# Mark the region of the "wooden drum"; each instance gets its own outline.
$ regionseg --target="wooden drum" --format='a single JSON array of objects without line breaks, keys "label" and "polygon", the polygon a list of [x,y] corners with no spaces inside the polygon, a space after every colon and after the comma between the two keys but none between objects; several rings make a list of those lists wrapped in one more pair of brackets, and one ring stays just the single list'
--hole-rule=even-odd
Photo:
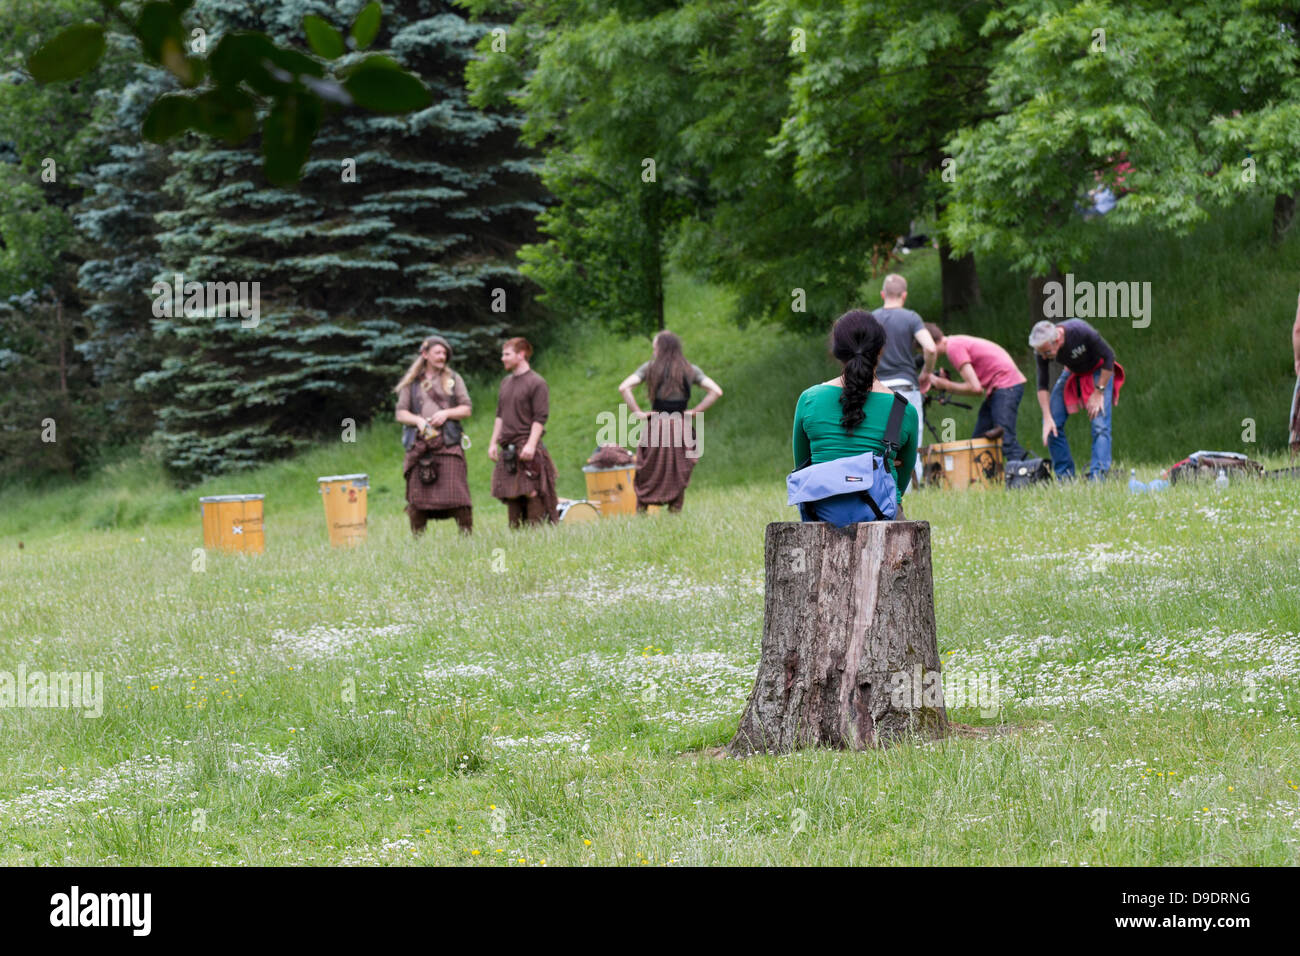
[{"label": "wooden drum", "polygon": [[962,441],[932,444],[919,449],[923,468],[925,486],[963,491],[972,486],[994,487],[1003,483],[1004,465],[1001,441],[977,438]]}]

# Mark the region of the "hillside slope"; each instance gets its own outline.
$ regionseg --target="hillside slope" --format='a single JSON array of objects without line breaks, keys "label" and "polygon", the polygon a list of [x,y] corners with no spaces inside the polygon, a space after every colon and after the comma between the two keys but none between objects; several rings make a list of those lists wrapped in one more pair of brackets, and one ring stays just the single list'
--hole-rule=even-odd
[{"label": "hillside slope", "polygon": [[[1149,328],[1134,329],[1126,318],[1093,321],[1115,348],[1129,378],[1115,416],[1116,467],[1160,468],[1198,448],[1236,450],[1277,460],[1285,445],[1284,425],[1293,380],[1289,336],[1300,272],[1300,239],[1272,249],[1265,241],[1269,209],[1259,203],[1206,226],[1184,241],[1096,223],[1107,235],[1101,254],[1075,277],[1087,281],[1150,281],[1153,306]],[[702,461],[695,471],[694,488],[765,483],[778,495],[790,462],[790,426],[794,400],[803,389],[836,373],[826,354],[826,334],[800,335],[763,325],[739,330],[727,322],[727,292],[679,277],[668,288],[669,326],[683,336],[688,356],[722,385],[725,395],[705,417]],[[372,478],[371,514],[397,514],[403,505],[398,425],[380,420],[357,433],[356,443],[330,442],[298,457],[186,489],[173,488],[157,464],[140,455],[105,468],[90,480],[3,489],[0,535],[45,535],[73,529],[128,528],[195,521],[198,495],[260,491],[268,496],[268,512],[319,507],[314,479],[321,474],[367,472]],[[617,383],[651,354],[649,340],[623,341],[602,329],[569,329],[535,359],[535,367],[551,384],[552,414],[546,440],[559,469],[561,495],[583,497],[582,463],[595,447],[604,414],[618,413]],[[945,330],[987,336],[1007,347],[1031,381],[1021,411],[1020,440],[1040,453],[1024,277],[987,258],[979,263],[985,304]],[[491,467],[486,454],[499,375],[469,377],[476,413],[468,424],[471,489],[484,518],[503,509],[487,495]],[[928,318],[939,316],[938,261],[933,249],[910,254],[903,269],[911,284],[909,305]],[[936,428],[951,415],[959,438],[969,435],[975,412],[944,407],[931,414]],[[1087,425],[1075,419],[1068,432],[1081,465],[1087,458]],[[879,306],[877,280],[859,290],[862,306]],[[1256,443],[1242,442],[1245,419],[1256,421]]]}]

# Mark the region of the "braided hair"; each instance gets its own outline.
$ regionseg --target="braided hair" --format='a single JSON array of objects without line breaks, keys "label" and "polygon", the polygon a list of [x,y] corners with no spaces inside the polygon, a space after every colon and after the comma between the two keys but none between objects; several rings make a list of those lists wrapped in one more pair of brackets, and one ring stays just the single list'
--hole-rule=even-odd
[{"label": "braided hair", "polygon": [[876,365],[885,342],[885,330],[870,312],[863,310],[851,310],[838,318],[831,331],[830,340],[831,355],[843,365],[844,386],[840,401],[842,411],[841,426],[851,432],[865,420],[864,404],[873,386]]}]

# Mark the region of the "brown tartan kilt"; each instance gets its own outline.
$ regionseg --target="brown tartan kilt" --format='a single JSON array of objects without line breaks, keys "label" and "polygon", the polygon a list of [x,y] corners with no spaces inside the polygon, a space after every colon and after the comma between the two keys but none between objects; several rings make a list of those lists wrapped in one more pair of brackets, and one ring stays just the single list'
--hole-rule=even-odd
[{"label": "brown tartan kilt", "polygon": [[689,430],[689,424],[684,422],[682,426],[684,430],[683,440],[664,444],[676,430],[665,425],[661,429],[658,446],[651,445],[647,436],[643,435],[642,442],[637,446],[634,488],[639,504],[667,504],[676,500],[687,488],[698,457],[688,456],[686,444],[697,448]]},{"label": "brown tartan kilt", "polygon": [[[467,466],[463,450],[458,446],[448,449],[439,439],[435,439],[437,447],[433,448],[423,439],[417,439],[404,458],[403,471],[406,482],[406,496],[409,507],[421,510],[441,510],[472,506],[467,474]],[[431,484],[426,484],[419,478],[418,459],[429,456],[434,457],[437,470],[437,480]]]},{"label": "brown tartan kilt", "polygon": [[[515,475],[507,473],[503,460],[497,460],[492,474],[490,490],[493,497],[503,501],[512,498],[539,496],[545,501],[549,522],[558,522],[556,483],[558,479],[558,472],[545,446],[539,443],[532,463],[517,459],[518,466]],[[525,473],[531,471],[534,477],[530,477]]]}]

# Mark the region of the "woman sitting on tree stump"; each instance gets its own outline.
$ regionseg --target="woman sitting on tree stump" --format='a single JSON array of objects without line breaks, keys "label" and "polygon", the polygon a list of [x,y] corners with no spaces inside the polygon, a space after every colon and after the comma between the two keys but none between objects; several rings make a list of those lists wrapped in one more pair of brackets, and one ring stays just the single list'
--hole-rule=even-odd
[{"label": "woman sitting on tree stump", "polygon": [[[797,401],[793,429],[793,452],[796,469],[790,477],[791,503],[798,503],[804,521],[825,521],[840,527],[859,522],[887,519],[904,520],[900,504],[916,460],[920,421],[915,408],[875,378],[875,369],[885,342],[885,330],[869,311],[852,310],[838,318],[830,333],[830,352],[843,368],[840,377],[805,389]],[[878,501],[865,492],[894,486],[895,501]],[[808,492],[811,488],[849,490],[810,500]],[[871,454],[884,458],[888,476],[873,471]],[[804,494],[797,496],[796,485],[803,485]],[[805,469],[830,463],[830,468]]]}]

